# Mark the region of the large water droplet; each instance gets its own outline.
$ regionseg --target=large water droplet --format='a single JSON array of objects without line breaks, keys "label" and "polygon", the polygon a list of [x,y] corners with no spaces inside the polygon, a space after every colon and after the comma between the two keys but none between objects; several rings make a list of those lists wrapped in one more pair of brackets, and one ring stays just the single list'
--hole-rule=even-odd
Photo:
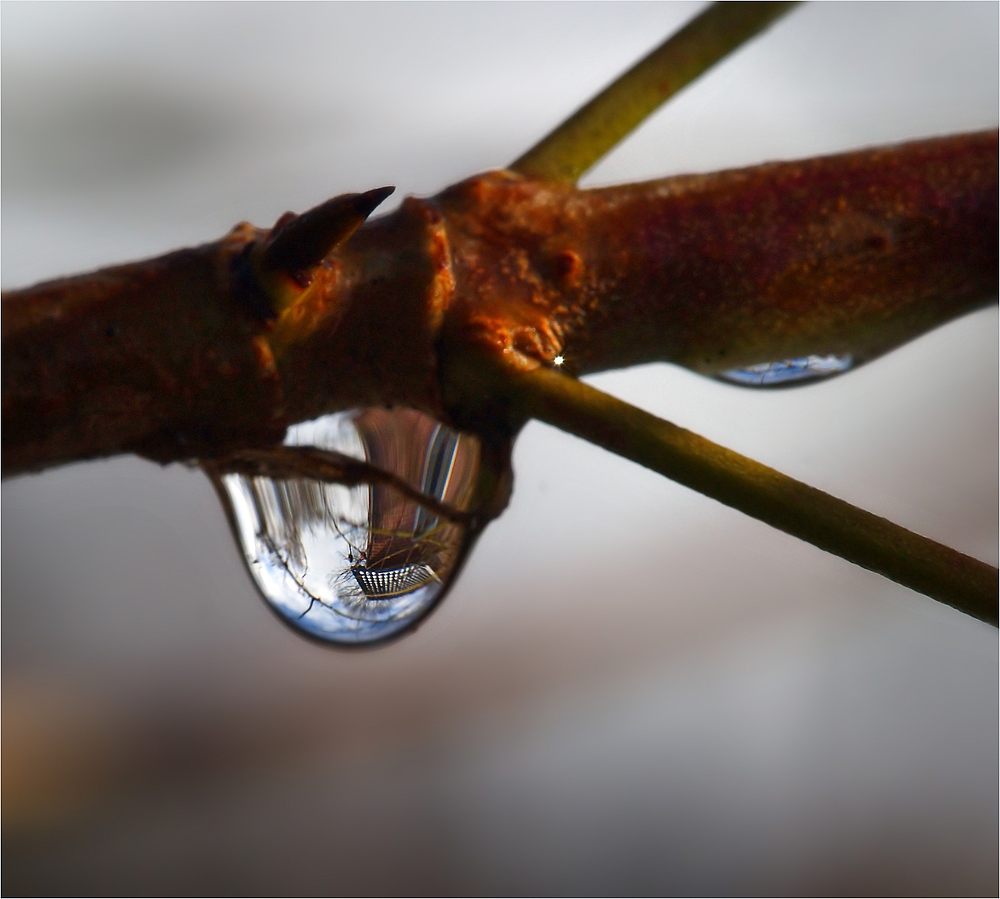
[{"label": "large water droplet", "polygon": [[[478,438],[453,430],[414,410],[374,408],[329,416],[288,429],[285,446],[307,446],[346,454],[392,475],[411,488],[410,496],[388,483],[369,483],[352,486],[299,477],[279,478],[227,474],[217,479],[224,499],[228,501],[231,522],[253,580],[272,609],[296,629],[326,642],[349,645],[367,644],[399,635],[425,616],[442,597],[476,536],[466,522],[445,516],[443,508],[468,512],[481,468]],[[437,512],[418,502],[413,490],[437,502]]]},{"label": "large water droplet", "polygon": [[785,386],[808,380],[823,378],[846,371],[852,367],[853,359],[850,354],[840,355],[812,355],[779,361],[762,363],[742,368],[728,370],[720,373],[719,377],[734,384],[753,387],[776,387]]}]

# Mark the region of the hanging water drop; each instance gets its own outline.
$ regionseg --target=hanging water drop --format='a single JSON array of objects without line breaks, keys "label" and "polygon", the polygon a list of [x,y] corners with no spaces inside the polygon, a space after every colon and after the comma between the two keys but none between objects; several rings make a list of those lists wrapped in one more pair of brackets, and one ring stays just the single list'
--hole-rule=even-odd
[{"label": "hanging water drop", "polygon": [[[339,484],[303,477],[278,478],[227,473],[216,478],[237,539],[252,578],[269,605],[283,620],[309,636],[332,643],[348,645],[368,644],[397,636],[415,624],[434,607],[450,584],[477,534],[458,516],[444,514],[446,510],[469,511],[482,465],[479,439],[453,430],[414,410],[372,408],[329,416],[289,428],[284,445],[329,450],[358,459],[396,478],[396,483]],[[421,503],[419,496],[428,497],[435,509]]]},{"label": "hanging water drop", "polygon": [[774,387],[787,386],[801,382],[827,377],[847,371],[853,366],[853,359],[850,354],[840,355],[830,354],[826,355],[814,355],[752,365],[744,368],[731,369],[720,373],[719,378],[741,386],[760,387]]}]

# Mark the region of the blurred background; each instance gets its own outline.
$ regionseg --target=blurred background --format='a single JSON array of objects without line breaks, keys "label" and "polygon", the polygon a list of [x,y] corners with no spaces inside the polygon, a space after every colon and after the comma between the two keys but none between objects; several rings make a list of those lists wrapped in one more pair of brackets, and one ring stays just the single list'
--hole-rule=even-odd
[{"label": "blurred background", "polygon": [[[510,510],[487,531],[453,593],[418,633],[375,653],[343,654],[304,642],[273,619],[247,578],[209,482],[198,471],[122,457],[10,480],[2,485],[3,887],[6,894],[995,894],[998,886],[998,632],[555,430],[532,423],[516,445],[516,488]],[[477,171],[505,164],[699,9],[699,4],[2,4],[2,279],[5,289],[218,238],[240,219],[262,226],[340,193],[395,183],[397,195],[428,194]],[[998,124],[998,7],[996,3],[806,5],[684,92],[586,177],[591,186],[806,156]],[[593,377],[601,388],[991,564],[997,564],[997,311],[974,313],[834,382],[772,394],[742,391],[661,364]]]}]

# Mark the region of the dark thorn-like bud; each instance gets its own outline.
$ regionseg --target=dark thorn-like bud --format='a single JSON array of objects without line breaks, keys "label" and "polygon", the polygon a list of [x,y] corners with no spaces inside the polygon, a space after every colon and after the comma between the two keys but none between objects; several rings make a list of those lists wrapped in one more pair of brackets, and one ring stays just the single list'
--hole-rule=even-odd
[{"label": "dark thorn-like bud", "polygon": [[394,187],[384,187],[357,194],[348,194],[336,197],[298,216],[282,216],[264,245],[260,266],[266,271],[281,270],[290,274],[315,266],[334,248],[349,238],[383,200],[394,191]]}]

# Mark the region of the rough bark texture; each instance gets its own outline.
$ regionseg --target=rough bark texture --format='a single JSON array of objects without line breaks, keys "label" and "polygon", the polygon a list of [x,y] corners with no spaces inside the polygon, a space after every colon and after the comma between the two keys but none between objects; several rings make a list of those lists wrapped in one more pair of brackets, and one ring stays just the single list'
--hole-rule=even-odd
[{"label": "rough bark texture", "polygon": [[279,379],[267,362],[269,351],[256,314],[236,298],[230,275],[234,259],[259,233],[247,226],[238,228],[222,241],[151,260],[43,284],[5,297],[3,307],[3,463],[5,473],[35,469],[85,458],[131,452],[166,458],[211,454],[215,448],[230,445],[268,445],[283,435]]},{"label": "rough bark texture", "polygon": [[133,451],[161,461],[208,458],[277,442],[287,424],[357,405],[407,405],[451,421],[470,419],[454,402],[476,404],[440,360],[469,345],[518,360],[549,363],[562,354],[569,372],[582,373],[656,360],[672,361],[705,372],[810,353],[851,353],[861,362],[993,299],[997,290],[997,133],[987,132],[810,160],[584,192],[499,171],[472,178],[429,200],[407,200],[398,212],[367,224],[311,273],[311,284],[274,319],[248,278],[244,252],[265,234],[244,224],[216,244],[7,294],[3,304],[3,467],[6,475],[92,457]]},{"label": "rough bark texture", "polygon": [[670,361],[704,373],[813,353],[851,353],[862,362],[995,298],[997,289],[997,136],[994,132],[919,142],[830,157],[590,191],[526,182],[498,172],[473,179],[446,191],[439,200],[447,225],[457,291],[448,318],[495,344],[549,361],[561,354],[570,370],[582,373],[653,361]]}]

